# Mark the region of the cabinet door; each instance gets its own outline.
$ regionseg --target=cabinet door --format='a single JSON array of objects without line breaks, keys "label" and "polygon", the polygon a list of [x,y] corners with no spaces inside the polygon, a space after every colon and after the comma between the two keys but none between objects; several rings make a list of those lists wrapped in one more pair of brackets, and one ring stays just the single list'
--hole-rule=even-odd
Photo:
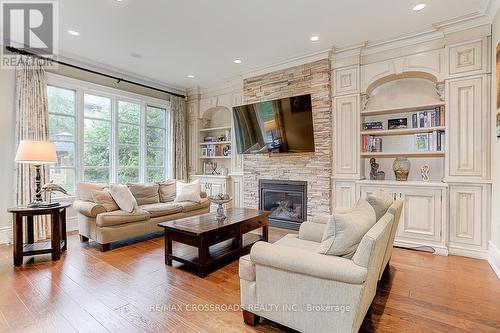
[{"label": "cabinet door", "polygon": [[335,98],[334,123],[334,169],[335,174],[356,178],[359,174],[359,155],[360,151],[359,144],[360,127],[359,123],[360,119],[359,110],[359,95],[350,95],[348,96]]},{"label": "cabinet door", "polygon": [[442,232],[441,227],[442,223],[441,190],[417,189],[405,189],[401,194],[404,204],[397,232],[397,239],[406,239],[414,242],[420,240],[427,241],[440,242]]},{"label": "cabinet door", "polygon": [[356,186],[354,181],[350,182],[348,181],[334,181],[334,208],[352,208],[356,202]]},{"label": "cabinet door", "polygon": [[471,245],[481,245],[482,241],[482,218],[483,214],[482,205],[482,186],[458,185],[450,185],[450,242]]},{"label": "cabinet door", "polygon": [[483,178],[487,177],[487,156],[489,156],[489,152],[487,140],[489,135],[488,97],[487,88],[487,75],[461,79],[451,80],[447,82],[447,103],[446,114],[448,133],[447,176],[452,177],[472,177]]}]

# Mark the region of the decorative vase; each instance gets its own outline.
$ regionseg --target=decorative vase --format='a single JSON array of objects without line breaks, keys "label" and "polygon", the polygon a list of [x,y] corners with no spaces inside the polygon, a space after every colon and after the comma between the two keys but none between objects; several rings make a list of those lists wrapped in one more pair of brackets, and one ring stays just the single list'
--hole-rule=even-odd
[{"label": "decorative vase", "polygon": [[411,165],[410,161],[405,157],[397,157],[393,163],[393,168],[395,175],[397,181],[407,181]]}]

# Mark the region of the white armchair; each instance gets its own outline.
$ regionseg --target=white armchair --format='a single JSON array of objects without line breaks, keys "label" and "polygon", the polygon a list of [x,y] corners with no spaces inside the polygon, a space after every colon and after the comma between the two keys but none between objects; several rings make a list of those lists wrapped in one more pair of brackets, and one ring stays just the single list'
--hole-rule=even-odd
[{"label": "white armchair", "polygon": [[383,217],[365,234],[352,259],[326,255],[316,253],[327,221],[331,217],[316,217],[302,224],[298,235],[288,235],[274,244],[259,242],[253,246],[250,254],[241,258],[239,267],[242,305],[245,322],[250,325],[256,325],[260,316],[302,332],[357,332],[375,295],[377,283],[383,269],[389,246],[392,250],[393,228],[397,226],[396,215],[401,211],[402,201],[395,201]]}]

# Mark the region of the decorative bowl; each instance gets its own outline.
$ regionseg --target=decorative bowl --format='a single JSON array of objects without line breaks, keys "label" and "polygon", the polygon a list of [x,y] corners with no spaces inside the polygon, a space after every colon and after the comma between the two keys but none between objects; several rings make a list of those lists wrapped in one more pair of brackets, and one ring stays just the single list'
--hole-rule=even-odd
[{"label": "decorative bowl", "polygon": [[223,219],[226,217],[224,213],[223,203],[224,204],[228,203],[233,200],[232,199],[228,194],[216,194],[218,195],[210,196],[207,198],[210,202],[218,205],[217,210],[216,218],[219,219]]}]

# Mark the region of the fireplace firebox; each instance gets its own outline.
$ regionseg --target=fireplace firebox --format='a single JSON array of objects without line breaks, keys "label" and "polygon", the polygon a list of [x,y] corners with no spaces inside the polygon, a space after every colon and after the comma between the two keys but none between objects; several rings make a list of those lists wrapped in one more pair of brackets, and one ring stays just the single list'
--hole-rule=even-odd
[{"label": "fireplace firebox", "polygon": [[301,223],[307,220],[307,182],[303,181],[275,180],[259,179],[259,209],[270,211],[272,212],[269,218],[270,225],[272,226],[298,230]]}]

